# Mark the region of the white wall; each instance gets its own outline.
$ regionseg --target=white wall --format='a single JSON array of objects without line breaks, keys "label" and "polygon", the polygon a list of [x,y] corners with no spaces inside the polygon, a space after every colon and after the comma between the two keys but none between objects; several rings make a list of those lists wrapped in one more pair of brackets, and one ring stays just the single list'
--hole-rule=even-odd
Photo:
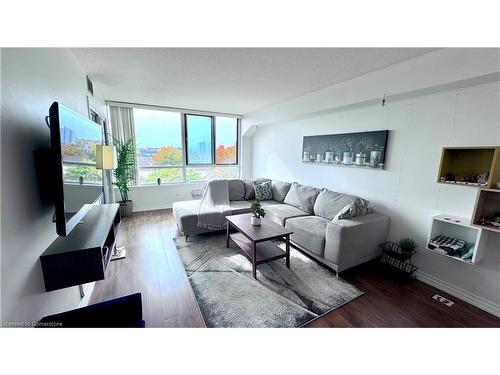
[{"label": "white wall", "polygon": [[[199,183],[171,184],[147,186],[140,186],[130,187],[129,197],[133,202],[133,211],[135,212],[171,208],[173,203],[177,201],[188,200],[192,200],[191,191],[197,189],[202,189],[205,185],[204,181]],[[116,202],[120,200],[119,190],[115,189]]]},{"label": "white wall", "polygon": [[[39,195],[34,166],[33,149],[50,146],[49,130],[45,124],[44,119],[53,101],[58,101],[88,117],[85,72],[68,49],[3,49],[1,53],[1,86],[2,90],[1,113],[1,214],[2,220],[1,235],[1,322],[24,321],[36,320],[45,315],[78,307],[80,300],[78,288],[74,287],[46,293],[44,287],[39,261],[39,257],[57,236],[52,222],[53,206],[42,201]],[[92,104],[101,113],[105,113],[104,102],[97,91]]]},{"label": "white wall", "polygon": [[[407,95],[405,99],[388,102],[386,106],[368,103],[343,110],[334,110],[315,115],[313,108],[318,101],[325,103],[316,92],[247,116],[247,129],[256,124],[261,124],[257,130],[253,126],[252,177],[267,177],[300,182],[319,187],[356,194],[370,200],[376,210],[391,217],[390,239],[397,240],[404,236],[414,237],[421,248],[414,262],[420,267],[420,279],[500,316],[500,233],[490,233],[485,258],[476,265],[472,266],[426,251],[425,244],[429,230],[431,216],[440,212],[470,217],[474,205],[477,188],[441,185],[436,182],[442,146],[481,145],[500,144],[500,83],[492,83],[418,96]],[[361,170],[353,168],[305,164],[301,162],[302,137],[306,135],[339,133],[390,129],[386,170]],[[408,70],[397,66],[391,79],[395,81],[406,79],[399,74]],[[488,71],[477,68],[474,74],[488,74],[492,72],[489,65]],[[296,111],[298,102],[302,102],[301,111],[312,114],[304,116]],[[462,70],[463,75],[455,78],[471,78],[470,71]],[[377,83],[370,77],[364,77],[372,85]],[[436,71],[445,71],[437,62]],[[386,80],[391,73],[384,68]],[[462,56],[458,62],[467,60],[467,56]],[[266,121],[272,121],[276,125],[266,125]],[[349,86],[347,81],[342,88],[347,90]],[[330,107],[334,107],[339,102],[333,101]],[[332,88],[324,91],[330,93],[336,90]],[[355,85],[356,91],[363,88]],[[446,58],[444,64],[450,63]]]}]

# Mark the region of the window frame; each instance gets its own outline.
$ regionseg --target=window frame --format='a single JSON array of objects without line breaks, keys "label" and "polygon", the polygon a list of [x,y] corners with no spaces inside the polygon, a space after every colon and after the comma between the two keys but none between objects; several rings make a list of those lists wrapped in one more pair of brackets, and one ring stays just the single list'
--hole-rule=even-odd
[{"label": "window frame", "polygon": [[[184,130],[185,134],[184,141],[184,145],[186,157],[186,166],[192,167],[196,167],[209,166],[215,165],[215,133],[214,135],[215,127],[215,116],[207,115],[202,115],[194,114],[186,112],[187,113],[183,113],[184,121]],[[207,164],[204,163],[200,164],[194,164],[189,163],[189,156],[188,147],[189,143],[188,120],[188,116],[206,117],[210,118],[211,126],[211,163]]]},{"label": "window frame", "polygon": [[[161,185],[167,185],[186,184],[204,182],[208,180],[187,180],[187,168],[226,168],[237,167],[238,179],[241,175],[240,156],[240,137],[241,117],[239,116],[228,114],[203,112],[186,110],[182,110],[175,108],[141,105],[126,105],[132,108],[172,112],[180,113],[181,121],[182,158],[182,165],[172,166],[152,166],[140,167],[137,164],[137,174],[141,170],[166,169],[181,169],[182,173],[182,181],[161,181]],[[188,141],[187,118],[188,115],[207,117],[211,118],[211,164],[189,164],[188,155]],[[230,117],[236,119],[236,158],[235,163],[227,164],[216,164],[216,116],[223,117]],[[149,187],[158,185],[156,182],[152,183],[141,183],[137,177],[137,182],[133,187]],[[134,132],[134,141],[137,135]],[[136,153],[136,163],[138,156]]]}]

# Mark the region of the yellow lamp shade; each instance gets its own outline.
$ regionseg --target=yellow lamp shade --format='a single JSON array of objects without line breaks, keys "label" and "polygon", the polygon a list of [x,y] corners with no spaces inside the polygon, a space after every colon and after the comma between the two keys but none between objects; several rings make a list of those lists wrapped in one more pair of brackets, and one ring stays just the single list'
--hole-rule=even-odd
[{"label": "yellow lamp shade", "polygon": [[100,145],[96,145],[96,169],[111,170],[116,169],[117,165],[116,152],[114,146]]}]

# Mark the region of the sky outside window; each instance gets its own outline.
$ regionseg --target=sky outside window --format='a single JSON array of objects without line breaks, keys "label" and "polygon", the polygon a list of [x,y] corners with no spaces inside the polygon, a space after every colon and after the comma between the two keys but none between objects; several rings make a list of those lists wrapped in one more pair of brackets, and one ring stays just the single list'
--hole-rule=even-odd
[{"label": "sky outside window", "polygon": [[207,116],[187,115],[188,154],[188,159],[190,164],[212,164],[212,118]]}]

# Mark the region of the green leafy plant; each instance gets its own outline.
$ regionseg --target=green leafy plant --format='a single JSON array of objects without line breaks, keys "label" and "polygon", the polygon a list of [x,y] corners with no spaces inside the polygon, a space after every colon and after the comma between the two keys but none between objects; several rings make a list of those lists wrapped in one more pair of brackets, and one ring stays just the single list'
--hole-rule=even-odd
[{"label": "green leafy plant", "polygon": [[350,153],[352,153],[353,149],[352,142],[350,138],[348,138],[345,142],[345,144],[344,151]]},{"label": "green leafy plant", "polygon": [[399,241],[399,245],[401,249],[403,252],[412,253],[416,250],[417,246],[416,242],[412,239],[410,238],[403,238]]},{"label": "green leafy plant", "polygon": [[255,198],[251,203],[250,209],[254,217],[258,218],[262,218],[265,217],[266,213],[264,209],[262,207],[260,202],[262,201],[258,198]]},{"label": "green leafy plant", "polygon": [[366,153],[366,149],[367,145],[365,141],[363,141],[363,140],[359,142],[358,145],[357,144],[359,154],[365,155]]},{"label": "green leafy plant", "polygon": [[135,180],[136,172],[136,148],[133,139],[122,142],[115,138],[113,138],[113,145],[115,146],[117,155],[117,167],[114,171],[115,182],[114,183],[119,189],[121,197],[121,202],[126,202],[128,199],[129,184]]}]

